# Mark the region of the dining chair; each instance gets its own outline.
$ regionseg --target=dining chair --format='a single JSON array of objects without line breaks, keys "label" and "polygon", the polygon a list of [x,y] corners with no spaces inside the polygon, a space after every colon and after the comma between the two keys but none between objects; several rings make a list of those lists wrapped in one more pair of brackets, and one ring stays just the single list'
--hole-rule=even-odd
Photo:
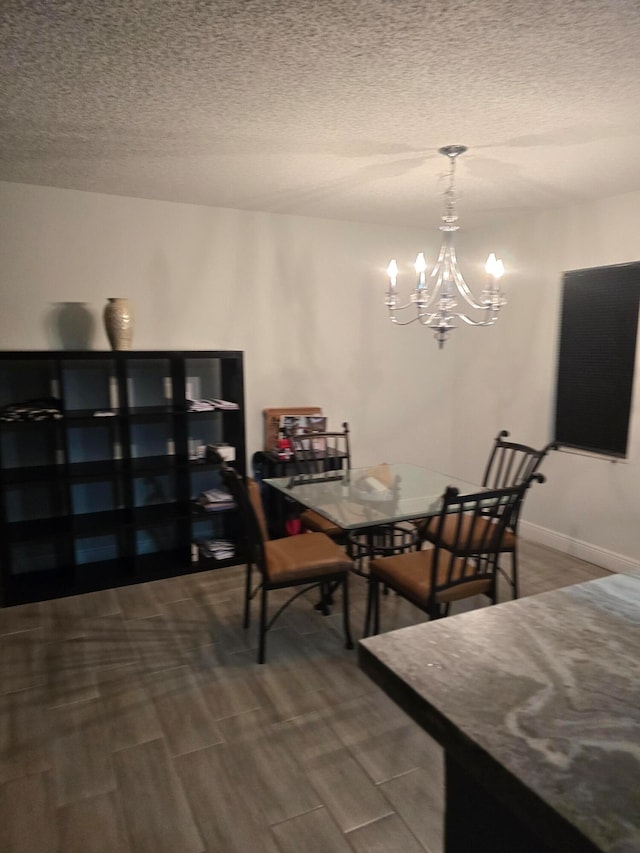
[{"label": "dining chair", "polygon": [[[342,587],[343,621],[346,648],[353,648],[349,622],[348,579],[353,563],[340,546],[323,533],[313,533],[271,540],[269,536],[259,486],[254,480],[248,478],[245,485],[239,474],[231,466],[222,465],[221,477],[239,509],[247,552],[243,625],[248,629],[250,622],[250,602],[260,592],[260,602],[258,664],[264,663],[266,656],[266,634],[289,605],[301,595],[315,588],[320,588],[322,593],[321,602],[325,597],[324,590]],[[271,590],[298,588],[277,610],[272,616],[268,618],[268,594]],[[252,575],[254,567],[258,570],[258,582],[254,587]]]},{"label": "dining chair", "polygon": [[[343,422],[342,431],[326,432],[288,432],[287,437],[290,442],[295,475],[299,476],[325,474],[330,477],[339,476],[339,472],[351,470],[351,459],[349,437],[350,433],[348,422]],[[346,531],[335,523],[315,510],[305,509],[298,516],[303,531],[320,532],[341,543],[346,542]]]},{"label": "dining chair", "polygon": [[515,485],[527,481],[539,468],[544,458],[556,446],[553,441],[539,450],[523,444],[505,440],[511,435],[507,430],[501,430],[495,438],[483,476],[482,485],[491,488],[499,488],[510,485]]},{"label": "dining chair", "polygon": [[[496,437],[488,459],[481,485],[490,488],[498,488],[526,483],[528,488],[536,481],[542,483],[546,481],[543,476],[535,476],[548,453],[557,446],[554,441],[539,449],[507,440],[510,433],[506,430],[501,430]],[[498,564],[498,569],[511,587],[513,600],[519,597],[519,585],[517,551],[518,537],[518,526],[524,500],[519,505],[517,511],[509,521],[504,535],[500,554],[511,554],[511,569],[509,573]]]},{"label": "dining chair", "polygon": [[[523,483],[519,485],[461,495],[455,487],[448,487],[443,495],[439,514],[424,521],[418,532],[421,546],[426,542],[425,533],[429,533],[430,547],[396,555],[372,559],[369,568],[369,582],[364,635],[378,634],[380,627],[380,599],[379,588],[381,584],[394,591],[434,619],[448,615],[452,602],[477,595],[486,595],[492,603],[496,603],[497,595],[496,573],[497,559],[509,521],[523,499],[527,484]],[[487,507],[491,507],[491,515],[486,514]]]},{"label": "dining chair", "polygon": [[[495,489],[526,484],[527,489],[535,482],[545,483],[545,478],[537,473],[544,458],[556,446],[553,442],[540,449],[507,440],[509,436],[508,430],[501,430],[494,440],[484,472],[481,483],[485,488]],[[517,557],[518,527],[523,501],[518,504],[517,510],[508,521],[502,541],[500,554],[511,554],[511,566],[509,572],[499,564],[499,555],[496,555],[497,569],[510,586],[513,600],[519,597],[518,561]],[[425,528],[425,540],[432,541],[435,534],[432,520]]]}]

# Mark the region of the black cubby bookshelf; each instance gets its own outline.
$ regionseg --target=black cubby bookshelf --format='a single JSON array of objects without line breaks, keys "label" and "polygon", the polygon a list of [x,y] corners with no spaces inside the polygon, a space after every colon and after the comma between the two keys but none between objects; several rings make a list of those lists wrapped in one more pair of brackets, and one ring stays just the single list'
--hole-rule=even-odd
[{"label": "black cubby bookshelf", "polygon": [[[239,351],[1,351],[0,360],[0,508],[2,526],[0,603],[4,606],[75,594],[244,562],[238,516],[233,507],[207,513],[195,501],[202,491],[220,487],[219,467],[200,454],[207,444],[227,444],[236,449],[234,465],[244,476],[246,468],[243,353]],[[198,542],[225,539],[235,545],[235,555],[221,560],[204,556]],[[235,410],[190,411],[187,399],[220,399],[239,404]],[[28,409],[16,414],[14,406]]]}]

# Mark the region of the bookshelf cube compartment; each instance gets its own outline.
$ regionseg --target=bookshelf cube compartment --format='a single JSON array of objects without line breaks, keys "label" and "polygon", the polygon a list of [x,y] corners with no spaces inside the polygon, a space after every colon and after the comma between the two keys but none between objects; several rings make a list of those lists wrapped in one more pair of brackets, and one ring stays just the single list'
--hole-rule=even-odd
[{"label": "bookshelf cube compartment", "polygon": [[135,533],[135,554],[140,555],[159,554],[176,550],[179,545],[178,526],[174,524],[157,524],[138,529]]},{"label": "bookshelf cube compartment", "polygon": [[116,534],[102,535],[79,537],[75,540],[74,546],[76,564],[84,566],[93,563],[100,563],[117,560],[120,555],[118,538]]},{"label": "bookshelf cube compartment", "polygon": [[39,360],[9,358],[0,365],[0,407],[16,404],[21,405],[29,401],[37,400],[41,401],[52,398],[60,399],[60,389],[56,361],[45,357]]},{"label": "bookshelf cube compartment", "polygon": [[27,422],[5,423],[0,424],[0,454],[3,468],[7,469],[20,468],[28,468],[59,465],[64,462],[65,457],[63,427],[60,421],[48,421],[44,422]]},{"label": "bookshelf cube compartment", "polygon": [[11,565],[10,574],[16,576],[22,576],[45,572],[58,572],[68,566],[68,557],[65,550],[57,540],[39,540],[34,541],[15,543],[11,548]]},{"label": "bookshelf cube compartment", "polygon": [[198,517],[192,521],[191,534],[191,540],[197,551],[199,560],[211,560],[213,564],[220,563],[231,564],[242,561],[241,555],[239,521],[237,514],[233,513],[214,514],[205,518]]},{"label": "bookshelf cube compartment", "polygon": [[[45,481],[27,482],[8,486],[5,491],[5,506],[6,518],[9,523],[29,521],[36,522],[66,516],[69,512],[61,481]],[[33,528],[34,539],[38,535],[37,527]]]},{"label": "bookshelf cube compartment", "polygon": [[115,367],[115,363],[111,360],[98,361],[92,360],[76,360],[72,361],[63,361],[61,366],[62,390],[66,413],[83,412],[106,411],[119,409],[120,405]]},{"label": "bookshelf cube compartment", "polygon": [[85,426],[69,426],[67,431],[68,435],[68,455],[70,463],[75,464],[104,461],[118,459],[122,456],[121,442],[114,424],[105,424],[97,421]]},{"label": "bookshelf cube compartment", "polygon": [[185,392],[187,399],[195,400],[223,398],[222,389],[221,366],[219,361],[204,359],[187,359],[185,363]]},{"label": "bookshelf cube compartment", "polygon": [[133,481],[134,491],[134,507],[157,506],[176,502],[178,499],[176,479],[174,471],[165,473],[151,473],[135,477]]},{"label": "bookshelf cube compartment", "polygon": [[195,458],[197,447],[220,443],[224,440],[224,413],[220,411],[215,411],[211,412],[190,413],[188,417],[188,440],[189,454],[190,458]]},{"label": "bookshelf cube compartment", "polygon": [[130,434],[130,453],[132,458],[159,457],[175,454],[175,442],[172,424],[167,418],[151,420],[137,421],[131,425]]},{"label": "bookshelf cube compartment", "polygon": [[129,408],[133,410],[150,407],[151,408],[166,407],[173,404],[173,387],[170,360],[165,358],[153,359],[146,359],[136,358],[128,361],[126,366],[127,378],[127,395]]},{"label": "bookshelf cube compartment", "polygon": [[119,484],[111,479],[99,480],[94,479],[81,482],[71,483],[71,493],[72,511],[74,515],[110,512],[122,507],[123,501]]},{"label": "bookshelf cube compartment", "polygon": [[214,467],[205,467],[193,467],[190,471],[190,496],[191,500],[195,500],[202,492],[213,489],[227,491],[222,481],[218,470]]}]

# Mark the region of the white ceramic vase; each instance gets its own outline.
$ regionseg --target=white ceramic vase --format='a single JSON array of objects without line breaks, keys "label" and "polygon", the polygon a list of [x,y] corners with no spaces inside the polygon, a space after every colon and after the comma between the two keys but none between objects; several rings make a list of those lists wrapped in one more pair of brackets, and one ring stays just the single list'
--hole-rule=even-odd
[{"label": "white ceramic vase", "polygon": [[113,350],[131,350],[133,327],[133,315],[131,307],[127,298],[109,298],[103,314],[106,334]]}]

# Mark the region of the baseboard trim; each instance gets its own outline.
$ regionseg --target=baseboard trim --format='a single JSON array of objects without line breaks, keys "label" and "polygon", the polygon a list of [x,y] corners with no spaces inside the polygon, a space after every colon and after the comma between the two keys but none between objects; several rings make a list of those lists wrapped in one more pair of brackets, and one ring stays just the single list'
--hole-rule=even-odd
[{"label": "baseboard trim", "polygon": [[636,572],[640,571],[640,563],[632,558],[568,536],[532,523],[521,520],[520,525],[520,534],[522,538],[554,549],[599,566],[613,572],[622,573]]}]

